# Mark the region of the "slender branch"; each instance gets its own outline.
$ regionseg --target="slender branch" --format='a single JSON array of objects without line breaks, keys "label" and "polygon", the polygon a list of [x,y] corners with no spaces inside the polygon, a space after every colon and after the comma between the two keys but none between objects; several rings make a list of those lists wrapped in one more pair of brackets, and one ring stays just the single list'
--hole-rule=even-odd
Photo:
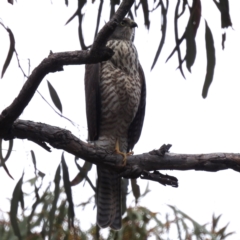
[{"label": "slender branch", "polygon": [[103,0],[100,0],[100,2],[98,12],[97,20],[95,32],[94,36],[94,40],[96,38],[99,28],[100,20],[102,12],[103,2]]},{"label": "slender branch", "polygon": [[159,150],[154,150],[150,152],[131,156],[128,157],[126,167],[122,166],[122,157],[112,152],[108,152],[105,150],[84,142],[73,135],[70,131],[56,127],[41,123],[37,123],[29,121],[19,120],[14,122],[11,133],[3,135],[0,132],[0,138],[9,139],[15,138],[24,139],[41,142],[44,144],[49,143],[53,148],[61,149],[80,158],[97,165],[103,165],[104,167],[112,169],[120,173],[125,171],[129,174],[123,174],[124,177],[133,177],[134,173],[139,173],[134,177],[138,177],[142,174],[146,175],[144,171],[167,170],[197,170],[214,172],[227,169],[231,169],[240,172],[240,154],[236,153],[222,153],[200,154],[183,154],[165,153],[162,148]]},{"label": "slender branch", "polygon": [[61,113],[60,113],[56,110],[55,109],[45,98],[40,92],[40,91],[37,90],[37,92],[41,97],[53,111],[59,116],[65,119],[71,123],[72,125],[76,127],[78,125],[75,123],[70,119],[66,117]]},{"label": "slender branch", "polygon": [[22,73],[25,78],[29,78],[28,77],[25,73],[20,63],[19,57],[17,52],[15,47],[14,51],[17,59],[18,65],[18,66],[20,69]]}]

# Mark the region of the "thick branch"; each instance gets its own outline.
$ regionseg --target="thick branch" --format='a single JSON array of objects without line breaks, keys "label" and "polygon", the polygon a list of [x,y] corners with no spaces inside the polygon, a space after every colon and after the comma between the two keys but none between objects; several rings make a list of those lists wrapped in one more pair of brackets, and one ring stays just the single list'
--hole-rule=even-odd
[{"label": "thick branch", "polygon": [[130,10],[134,2],[134,0],[123,0],[120,6],[109,22],[104,26],[98,34],[92,46],[91,51],[95,51],[97,48],[102,46],[103,48],[106,44],[108,39],[114,31],[117,25],[125,16]]},{"label": "thick branch", "polygon": [[168,153],[162,154],[162,151],[151,151],[151,152],[138,155],[129,156],[127,160],[127,164],[124,168],[122,165],[122,158],[121,156],[93,146],[80,140],[67,130],[45,124],[30,122],[32,121],[17,120],[13,125],[12,131],[10,135],[0,135],[1,138],[9,139],[12,138],[28,139],[31,141],[36,141],[50,144],[52,147],[63,150],[78,157],[97,165],[103,165],[116,171],[121,172],[128,172],[128,174],[121,175],[127,177],[132,177],[131,173],[137,172],[136,177],[140,176],[144,171],[163,170],[198,170],[215,172],[220,170],[231,169],[240,172],[240,154],[226,153],[196,154],[180,154]]}]

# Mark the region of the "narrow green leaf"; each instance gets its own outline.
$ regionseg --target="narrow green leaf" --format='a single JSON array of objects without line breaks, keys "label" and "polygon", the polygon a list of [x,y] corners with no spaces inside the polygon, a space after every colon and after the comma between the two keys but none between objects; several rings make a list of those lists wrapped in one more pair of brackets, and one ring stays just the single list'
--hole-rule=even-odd
[{"label": "narrow green leaf", "polygon": [[226,234],[225,234],[223,239],[227,239],[226,238],[231,235],[236,234],[236,232],[230,232]]},{"label": "narrow green leaf", "polygon": [[222,238],[223,240],[224,238],[223,239],[224,235],[224,234],[229,224],[229,222],[227,225],[223,227],[219,230],[218,229],[217,234],[221,236]]},{"label": "narrow green leaf", "polygon": [[30,184],[31,187],[35,185],[38,179],[36,175],[35,177],[29,179],[25,182],[26,184],[26,182]]},{"label": "narrow green leaf", "polygon": [[4,157],[3,158],[2,151],[2,139],[0,139],[0,158],[2,161],[3,159],[5,163],[6,162],[10,156],[11,152],[12,152],[13,144],[13,139],[9,140],[9,144],[6,156]]},{"label": "narrow green leaf", "polygon": [[64,220],[66,216],[67,210],[66,208],[67,204],[66,205],[67,200],[63,200],[61,204],[58,209],[58,216],[56,218],[56,224],[58,225],[62,225]]},{"label": "narrow green leaf", "polygon": [[[178,59],[179,65],[178,67],[183,77],[185,78],[184,71],[183,73],[182,65],[183,61],[181,55],[181,51],[180,46],[181,42],[178,36],[178,14],[179,10],[180,0],[178,0],[176,5],[174,17],[174,30],[175,34],[176,50],[178,55]],[[169,57],[168,58],[169,60]]]},{"label": "narrow green leaf", "polygon": [[147,28],[148,30],[150,26],[149,14],[148,1],[149,0],[141,0],[142,8],[144,16],[144,21]]},{"label": "narrow green leaf", "polygon": [[[31,224],[32,220],[31,222],[33,216],[36,209],[36,208],[40,202],[40,199],[38,191],[39,191],[39,188],[37,188],[35,182],[34,184],[34,188],[35,196],[36,200],[32,206],[32,208],[31,213],[27,219],[27,231],[28,233],[32,230],[30,230],[31,228]],[[36,178],[37,180],[37,177]]]},{"label": "narrow green leaf", "polygon": [[47,235],[47,222],[44,215],[43,214],[39,215],[41,216],[43,224],[42,226],[41,235],[43,239],[46,239]]},{"label": "narrow green leaf", "polygon": [[190,9],[191,15],[191,20],[190,18],[193,28],[195,38],[196,36],[200,22],[202,14],[201,0],[193,0],[193,2],[191,10]]},{"label": "narrow green leaf", "polygon": [[82,9],[87,2],[87,0],[82,0],[78,2],[78,6],[80,13]]},{"label": "narrow green leaf", "polygon": [[51,193],[49,189],[50,187],[50,183],[48,186],[40,198],[41,199],[36,199],[35,203],[33,204],[31,213],[29,217],[30,222],[31,220],[34,215],[36,216],[35,211],[36,207],[40,204],[42,204],[41,207],[41,214],[39,214],[37,219],[35,220],[34,225],[36,226],[40,226],[45,217],[49,214],[48,213],[47,209],[49,206],[51,198]]},{"label": "narrow green leaf", "polygon": [[[231,18],[229,10],[229,1],[227,0],[221,0],[218,2],[215,0],[213,0],[221,14],[221,27],[223,28],[227,28],[231,26],[232,26]],[[222,35],[222,47],[224,50],[224,45],[226,38],[226,33],[225,33],[223,34]]]},{"label": "narrow green leaf", "polygon": [[168,5],[168,0],[167,3],[166,9],[163,2],[161,0],[161,9],[162,19],[163,17],[162,22],[163,20],[161,28],[162,34],[162,35],[159,46],[154,59],[153,63],[151,67],[151,71],[153,69],[158,59],[160,54],[165,41],[167,25],[167,17]]},{"label": "narrow green leaf", "polygon": [[220,8],[220,3],[216,1],[218,0],[213,0],[213,1],[215,4],[219,11],[221,11]]},{"label": "narrow green leaf", "polygon": [[64,153],[62,153],[62,159],[61,159],[63,174],[63,179],[65,191],[67,196],[67,200],[69,205],[68,213],[69,223],[69,229],[71,225],[72,226],[73,226],[74,216],[75,216],[73,202],[72,197],[71,184],[69,180],[69,175],[68,168],[65,161],[64,157]]},{"label": "narrow green leaf", "polygon": [[47,81],[50,94],[52,100],[54,104],[62,114],[62,105],[59,97],[58,96],[57,92],[56,91],[53,87],[49,81]]},{"label": "narrow green leaf", "polygon": [[222,34],[222,48],[224,51],[225,46],[226,36],[226,32]]},{"label": "narrow green leaf", "polygon": [[187,5],[187,1],[183,1],[182,4],[182,9],[179,15],[178,14],[179,19],[185,12],[186,7]]},{"label": "narrow green leaf", "polygon": [[13,145],[13,139],[9,140],[9,145],[6,156],[4,157],[3,158],[2,151],[2,139],[0,139],[0,167],[2,166],[8,175],[9,177],[13,179],[13,178],[10,173],[5,163],[9,157],[12,151]]},{"label": "narrow green leaf", "polygon": [[205,80],[202,92],[202,97],[205,98],[207,97],[208,91],[213,79],[215,66],[215,61],[216,63],[215,57],[215,53],[214,42],[212,34],[210,29],[206,21],[205,22],[206,29],[205,36],[206,45],[207,61],[207,70],[205,78]]},{"label": "narrow green leaf", "polygon": [[6,27],[1,23],[0,23],[7,31],[9,34],[10,42],[10,46],[7,57],[3,66],[2,72],[1,74],[1,78],[3,78],[4,74],[8,67],[12,58],[15,48],[15,41],[14,36],[11,30],[12,29],[10,29]]},{"label": "narrow green leaf", "polygon": [[21,202],[23,197],[22,186],[24,173],[21,178],[19,180],[17,184],[14,189],[11,201],[10,215],[10,219],[11,223],[14,233],[18,238],[20,240],[22,239],[22,236],[21,236],[17,220],[18,204],[20,200]]},{"label": "narrow green leaf", "polygon": [[32,161],[34,166],[35,172],[35,176],[36,174],[37,169],[36,165],[36,161],[35,154],[33,150],[29,151],[31,152]]},{"label": "narrow green leaf", "polygon": [[32,159],[34,166],[34,170],[36,177],[35,178],[36,180],[38,176],[42,178],[42,180],[45,176],[45,173],[44,173],[37,169],[36,162],[36,158],[34,153],[35,152],[31,150],[30,152],[31,152]]},{"label": "narrow green leaf", "polygon": [[[78,161],[76,160],[79,158],[75,157],[75,163],[79,171],[78,175],[71,181],[71,186],[74,186],[78,184],[84,179],[86,179],[86,180],[89,184],[93,190],[95,192],[96,192],[96,188],[91,181],[87,175],[88,171],[90,171],[92,167],[92,163],[86,162],[83,167],[83,168],[76,162]],[[82,173],[82,168],[83,170],[83,171]]]},{"label": "narrow green leaf", "polygon": [[45,173],[42,172],[38,170],[38,175],[42,178],[46,177],[45,176]]},{"label": "narrow green leaf", "polygon": [[189,72],[191,72],[191,68],[194,63],[196,55],[196,49],[195,36],[192,21],[191,23],[191,19],[189,19],[188,25],[185,32],[186,40],[186,66]]},{"label": "narrow green leaf", "polygon": [[82,9],[86,3],[88,1],[84,0],[80,0],[82,1],[78,1],[78,10],[77,8],[78,14],[76,15],[78,15],[79,26],[78,27],[78,33],[80,45],[82,49],[82,50],[86,50],[88,48],[85,44],[83,33],[83,29],[82,25],[84,14],[80,14],[78,13],[81,13]]},{"label": "narrow green leaf", "polygon": [[229,1],[227,0],[220,0],[220,4],[219,7],[220,5],[221,19],[221,26],[222,28],[226,28],[230,26],[232,26],[231,17],[230,18],[229,7]]},{"label": "narrow green leaf", "polygon": [[9,158],[11,153],[12,153],[13,145],[13,139],[12,139],[10,140],[9,141],[9,146],[8,151],[5,157],[5,162],[6,162],[8,158]]},{"label": "narrow green leaf", "polygon": [[75,163],[77,166],[79,170],[79,172],[75,178],[71,181],[71,186],[74,186],[82,182],[82,180],[84,180],[87,176],[88,172],[90,171],[92,167],[92,163],[85,161],[84,165],[83,166],[82,168],[77,162],[75,158]]},{"label": "narrow green leaf", "polygon": [[[201,229],[201,233],[206,234],[210,234],[210,230],[209,232],[205,227],[205,225],[202,225],[197,222],[190,217],[185,213],[181,211],[170,205],[167,205],[172,208],[174,212],[178,218],[178,219],[189,220],[193,225],[195,230],[197,229]],[[179,218],[177,215],[180,215]]]},{"label": "narrow green leaf", "polygon": [[78,17],[78,8],[77,11],[69,18],[65,24],[66,25],[72,21],[77,15]]},{"label": "narrow green leaf", "polygon": [[50,240],[51,239],[52,229],[53,229],[53,225],[55,218],[55,214],[57,207],[57,202],[59,198],[60,192],[60,181],[61,177],[60,172],[60,163],[55,174],[54,182],[55,184],[54,194],[54,198],[52,203],[52,207],[49,214],[49,232],[48,236]]},{"label": "narrow green leaf", "polygon": [[[36,200],[32,206],[31,214],[29,215],[28,220],[28,228],[30,232],[30,225],[32,218],[34,215],[35,211],[37,207],[40,203],[44,203],[45,199],[49,194],[49,192],[50,184],[46,189],[45,191],[40,198],[39,193],[39,189],[40,189],[42,185],[41,184],[39,188],[36,188],[36,186],[34,183],[35,191],[34,189]],[[41,223],[41,219],[39,219],[35,221],[36,226],[37,226]],[[43,213],[43,208],[42,211]]]},{"label": "narrow green leaf", "polygon": [[221,216],[221,214],[217,217],[216,218],[214,214],[213,213],[212,220],[212,231],[215,231],[216,228],[218,223]]},{"label": "narrow green leaf", "polygon": [[146,195],[150,192],[152,191],[149,189],[149,182],[148,182],[145,190],[143,194],[141,194],[141,197],[147,196]]},{"label": "narrow green leaf", "polygon": [[140,188],[138,184],[137,183],[137,179],[131,179],[131,187],[132,185],[133,194],[135,198],[135,202],[137,205],[138,199],[140,196]]}]

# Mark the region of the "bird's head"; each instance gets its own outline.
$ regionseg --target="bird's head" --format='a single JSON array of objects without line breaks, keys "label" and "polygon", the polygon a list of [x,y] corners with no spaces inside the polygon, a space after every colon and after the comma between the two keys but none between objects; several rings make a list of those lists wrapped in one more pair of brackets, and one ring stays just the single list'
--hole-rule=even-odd
[{"label": "bird's head", "polygon": [[128,18],[124,18],[118,25],[110,38],[111,39],[117,39],[122,40],[133,41],[135,32],[135,27],[139,26],[132,20]]}]

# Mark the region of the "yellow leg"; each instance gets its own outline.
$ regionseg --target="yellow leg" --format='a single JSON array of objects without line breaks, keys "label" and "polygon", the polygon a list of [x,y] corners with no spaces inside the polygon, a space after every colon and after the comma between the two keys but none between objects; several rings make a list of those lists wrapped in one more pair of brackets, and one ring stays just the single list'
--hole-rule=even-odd
[{"label": "yellow leg", "polygon": [[130,151],[132,152],[125,153],[120,151],[119,146],[119,141],[117,138],[115,148],[115,153],[118,154],[122,155],[123,157],[123,166],[126,166],[127,160],[127,156],[133,155],[134,152]]}]

